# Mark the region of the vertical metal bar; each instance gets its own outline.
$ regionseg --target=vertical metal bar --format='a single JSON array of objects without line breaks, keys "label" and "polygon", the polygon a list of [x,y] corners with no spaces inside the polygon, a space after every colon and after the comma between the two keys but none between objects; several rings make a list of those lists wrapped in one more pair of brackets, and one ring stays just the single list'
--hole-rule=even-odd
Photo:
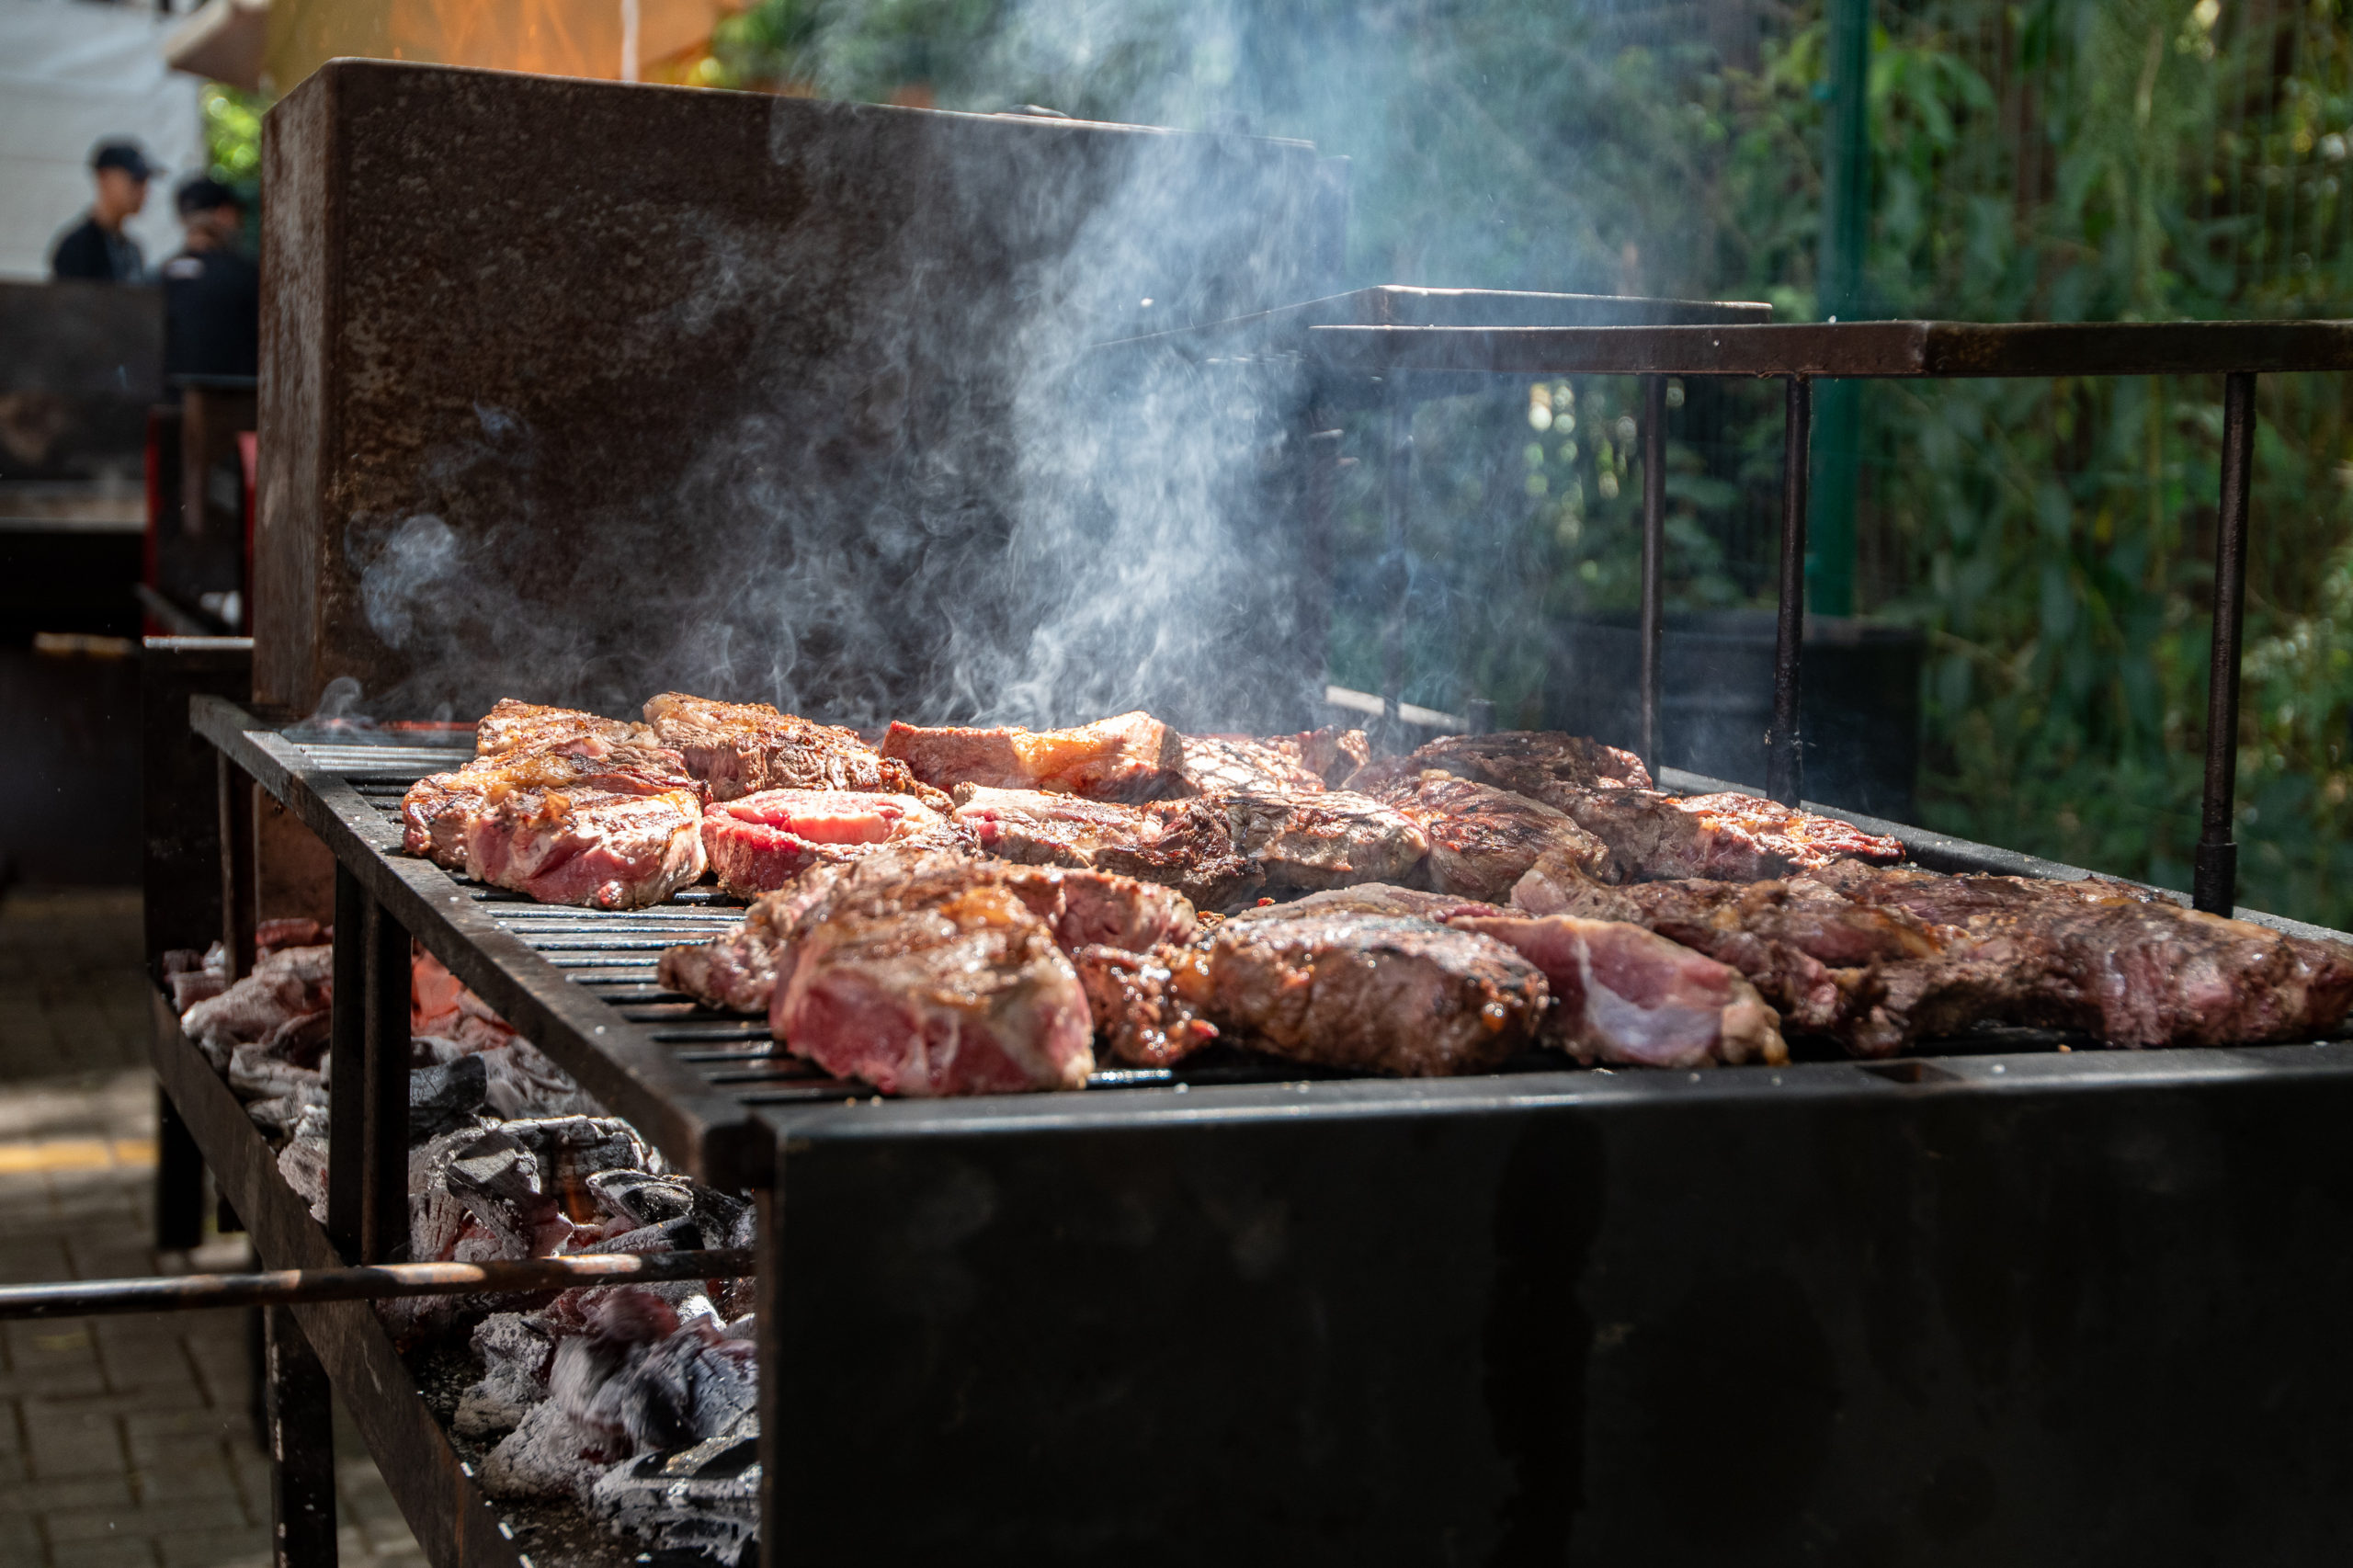
[{"label": "vertical metal bar", "polygon": [[1466,733],[1476,736],[1494,733],[1495,704],[1492,699],[1473,697],[1468,699],[1464,706]]},{"label": "vertical metal bar", "polygon": [[2211,643],[2205,768],[2201,833],[2194,861],[2193,904],[2199,910],[2228,915],[2234,905],[2236,850],[2233,836],[2246,549],[2255,426],[2255,373],[2238,371],[2226,377],[2219,514],[2216,532],[2213,622]]},{"label": "vertical metal bar", "polygon": [[786,1560],[781,1481],[785,1458],[781,1438],[787,1430],[783,1392],[785,1370],[790,1362],[785,1330],[782,1223],[784,1220],[784,1162],[780,1149],[772,1182],[756,1190],[756,1335],[758,1357],[756,1403],[760,1425],[759,1568],[781,1568]]},{"label": "vertical metal bar", "polygon": [[369,1084],[366,1052],[368,912],[371,902],[352,872],[338,861],[335,884],[335,932],[329,1079],[328,1234],[347,1263],[360,1262],[365,1197],[367,1095]]},{"label": "vertical metal bar", "polygon": [[404,1256],[408,1239],[407,1177],[411,950],[408,934],[378,904],[369,899],[364,936],[365,991],[364,1044],[365,1119],[362,1140],[360,1256],[362,1263],[393,1262]]},{"label": "vertical metal bar", "polygon": [[222,905],[222,938],[229,979],[233,982],[250,974],[256,959],[255,936],[256,926],[254,782],[223,754],[217,754],[217,778],[220,809],[221,877]]},{"label": "vertical metal bar", "polygon": [[1665,381],[1662,376],[1643,377],[1643,411],[1642,434],[1643,511],[1640,626],[1640,756],[1654,777],[1660,767],[1660,723],[1662,697],[1663,588]]},{"label": "vertical metal bar", "polygon": [[1392,374],[1388,384],[1383,571],[1387,580],[1387,605],[1381,637],[1382,753],[1402,750],[1401,715],[1404,625],[1410,581],[1406,566],[1407,529],[1414,451],[1412,428],[1413,404],[1402,376]]},{"label": "vertical metal bar", "polygon": [[272,1475],[273,1568],[334,1568],[337,1561],[331,1393],[328,1379],[289,1308],[263,1308]]},{"label": "vertical metal bar", "polygon": [[1310,409],[1306,449],[1301,567],[1303,591],[1301,597],[1299,639],[1302,673],[1313,686],[1310,711],[1302,718],[1309,729],[1321,723],[1328,666],[1337,479],[1344,434],[1326,409]]},{"label": "vertical metal bar", "polygon": [[1772,727],[1768,736],[1767,794],[1784,806],[1797,807],[1804,787],[1800,727],[1801,661],[1803,626],[1812,385],[1809,377],[1796,375],[1787,378],[1783,510],[1781,530]]},{"label": "vertical metal bar", "polygon": [[157,1090],[158,1123],[157,1159],[155,1180],[155,1245],[159,1251],[185,1250],[198,1246],[202,1239],[204,1167],[200,1149],[160,1084]]}]

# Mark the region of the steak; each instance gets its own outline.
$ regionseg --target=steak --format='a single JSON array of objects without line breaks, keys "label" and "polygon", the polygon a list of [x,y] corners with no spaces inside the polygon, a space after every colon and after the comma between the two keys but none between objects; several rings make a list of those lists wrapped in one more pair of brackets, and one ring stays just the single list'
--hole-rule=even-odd
[{"label": "steak", "polygon": [[405,793],[402,804],[404,849],[483,881],[546,901],[618,909],[659,903],[706,869],[699,826],[703,805],[701,786],[687,776],[679,755],[634,736],[614,740],[611,722],[576,714],[582,724],[559,722],[560,710],[529,710],[529,722],[547,739],[521,741],[520,704],[501,703],[494,742],[514,741],[509,749],[480,756],[456,772],[422,778]]},{"label": "steak", "polygon": [[904,842],[878,846],[856,862],[823,862],[789,888],[756,900],[736,929],[711,942],[668,949],[657,965],[662,984],[719,1009],[768,1013],[779,976],[790,973],[799,943],[808,931],[831,919],[877,916],[951,898],[976,885],[1008,889],[1066,951],[1104,944],[1140,951],[1188,938],[1194,931],[1194,908],[1174,891],[1105,873],[1022,866]]},{"label": "steak", "polygon": [[1239,790],[1275,792],[1315,792],[1326,789],[1324,778],[1306,766],[1296,754],[1286,755],[1279,744],[1242,735],[1180,736],[1180,762],[1177,770],[1180,793],[1200,794]]},{"label": "steak", "polygon": [[1421,829],[1408,816],[1367,796],[1349,791],[1333,790],[1308,794],[1234,792],[1205,797],[1225,815],[1235,850],[1261,869],[1268,888],[1315,891],[1358,882],[1399,881],[1421,862],[1430,846]]},{"label": "steak", "polygon": [[1789,1059],[1774,1012],[1736,970],[1628,923],[1552,915],[1544,917],[1461,918],[1451,926],[1505,942],[1542,971],[1556,1001],[1545,1035],[1581,1061],[1677,1069],[1756,1062],[1779,1065]]},{"label": "steak", "polygon": [[852,731],[783,713],[769,705],[725,703],[674,692],[658,695],[645,703],[644,717],[663,744],[680,752],[688,773],[708,786],[712,800],[724,801],[771,790],[836,790],[916,796],[939,810],[947,803],[919,786],[904,764],[884,757]]},{"label": "steak", "polygon": [[1227,921],[1201,946],[1168,953],[1169,990],[1222,1033],[1275,1055],[1303,1062],[1402,1075],[1438,1075],[1491,1071],[1532,1043],[1548,1003],[1547,984],[1539,970],[1508,948],[1483,936],[1413,918],[1321,911],[1290,917]]},{"label": "steak", "polygon": [[1393,778],[1377,797],[1400,811],[1420,828],[1429,846],[1423,879],[1433,891],[1495,903],[1508,900],[1516,884],[1546,856],[1595,879],[1605,875],[1611,865],[1608,848],[1560,811],[1535,800],[1439,770]]},{"label": "steak", "polygon": [[841,1078],[862,1080],[886,1094],[926,1096],[1082,1087],[1094,1066],[1092,1015],[1070,960],[1053,941],[1051,928],[1008,887],[976,878],[945,895],[892,906],[867,904],[816,919],[797,931],[789,974],[781,973],[771,1003],[770,1031],[792,1051]]},{"label": "steak", "polygon": [[1100,869],[1175,888],[1199,907],[1223,909],[1256,893],[1266,881],[1265,871],[1238,852],[1228,816],[1205,797],[1134,806],[1038,791],[1002,790],[966,784],[956,790],[956,819],[971,829],[981,850],[1017,863]]},{"label": "steak", "polygon": [[912,796],[839,790],[771,790],[710,804],[699,827],[706,855],[722,890],[746,900],[785,886],[818,864],[857,859],[882,844],[917,842],[932,847],[953,848],[961,835],[949,818]]},{"label": "steak", "polygon": [[1228,923],[1291,918],[1311,914],[1355,913],[1424,919],[1442,924],[1459,916],[1503,916],[1514,912],[1489,903],[1443,893],[1381,883],[1368,883],[1315,892],[1289,903],[1262,905],[1229,915]]},{"label": "steak", "polygon": [[1740,884],[1693,879],[1609,888],[1538,873],[1521,881],[1512,901],[1528,913],[1631,922],[1740,971],[1779,1012],[1788,1026],[1811,1033],[1836,1033],[1848,1003],[1835,971],[1930,956],[1941,950],[1951,934],[1896,908],[1875,908],[1848,900],[1824,884],[1802,879]]},{"label": "steak", "polygon": [[1608,849],[1608,862],[1594,873],[1609,881],[1634,881],[1694,877],[1748,882],[1850,858],[1879,863],[1899,862],[1904,854],[1897,840],[1863,834],[1848,823],[1790,810],[1757,798],[1729,793],[1685,799],[1655,790],[1639,758],[1587,739],[1556,733],[1507,732],[1472,737],[1445,736],[1405,756],[1373,764],[1349,780],[1349,788],[1381,795],[1431,770],[1449,773],[1541,802],[1566,814]]},{"label": "steak", "polygon": [[882,756],[902,762],[923,783],[947,791],[967,783],[989,789],[1040,790],[1108,801],[1142,801],[1182,789],[1183,737],[1141,710],[1076,728],[1040,732],[1017,728],[922,728],[893,722],[882,744]]},{"label": "steak", "polygon": [[514,699],[503,699],[479,722],[476,729],[477,756],[488,757],[526,749],[541,749],[588,742],[608,746],[633,745],[647,747],[662,744],[645,725],[610,719],[579,710],[525,703]]},{"label": "steak", "polygon": [[1204,1019],[1175,987],[1171,960],[1182,961],[1175,952],[1139,952],[1108,945],[1077,949],[1072,958],[1088,1000],[1096,1032],[1112,1059],[1129,1067],[1168,1068],[1218,1039],[1218,1028]]}]

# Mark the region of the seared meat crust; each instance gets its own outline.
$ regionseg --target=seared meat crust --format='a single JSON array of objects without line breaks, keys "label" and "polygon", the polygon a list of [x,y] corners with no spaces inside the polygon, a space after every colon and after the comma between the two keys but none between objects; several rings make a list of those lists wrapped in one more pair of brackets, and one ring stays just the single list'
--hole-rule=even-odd
[{"label": "seared meat crust", "polygon": [[903,765],[885,758],[852,731],[786,714],[768,705],[724,703],[671,691],[653,698],[644,706],[645,720],[665,744],[679,751],[691,775],[708,784],[712,800],[725,801],[770,790],[839,790],[915,796],[943,811],[947,802],[919,784]]}]

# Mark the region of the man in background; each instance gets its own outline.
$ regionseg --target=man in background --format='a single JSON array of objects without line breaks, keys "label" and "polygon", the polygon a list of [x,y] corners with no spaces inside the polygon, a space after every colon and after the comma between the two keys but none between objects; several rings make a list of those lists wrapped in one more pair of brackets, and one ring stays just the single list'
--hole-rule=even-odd
[{"label": "man in background", "polygon": [[165,376],[256,376],[257,369],[258,324],[258,269],[241,248],[244,209],[236,192],[220,182],[199,176],[180,185],[175,204],[186,233],[185,248],[161,268],[165,305]]},{"label": "man in background", "polygon": [[91,162],[97,198],[84,222],[63,234],[51,253],[53,277],[124,283],[145,281],[144,259],[138,244],[124,232],[125,222],[143,208],[149,181],[156,171],[135,142],[108,141],[95,148]]}]

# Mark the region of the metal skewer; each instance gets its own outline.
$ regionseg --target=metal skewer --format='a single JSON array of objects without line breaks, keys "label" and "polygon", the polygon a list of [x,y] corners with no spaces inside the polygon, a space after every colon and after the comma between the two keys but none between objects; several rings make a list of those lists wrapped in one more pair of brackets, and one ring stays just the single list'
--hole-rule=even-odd
[{"label": "metal skewer", "polygon": [[585,1285],[745,1278],[755,1273],[753,1251],[746,1248],[648,1254],[599,1254],[477,1263],[411,1263],[346,1268],[161,1277],[0,1287],[0,1319],[94,1315],[366,1300],[390,1297],[559,1290]]}]

